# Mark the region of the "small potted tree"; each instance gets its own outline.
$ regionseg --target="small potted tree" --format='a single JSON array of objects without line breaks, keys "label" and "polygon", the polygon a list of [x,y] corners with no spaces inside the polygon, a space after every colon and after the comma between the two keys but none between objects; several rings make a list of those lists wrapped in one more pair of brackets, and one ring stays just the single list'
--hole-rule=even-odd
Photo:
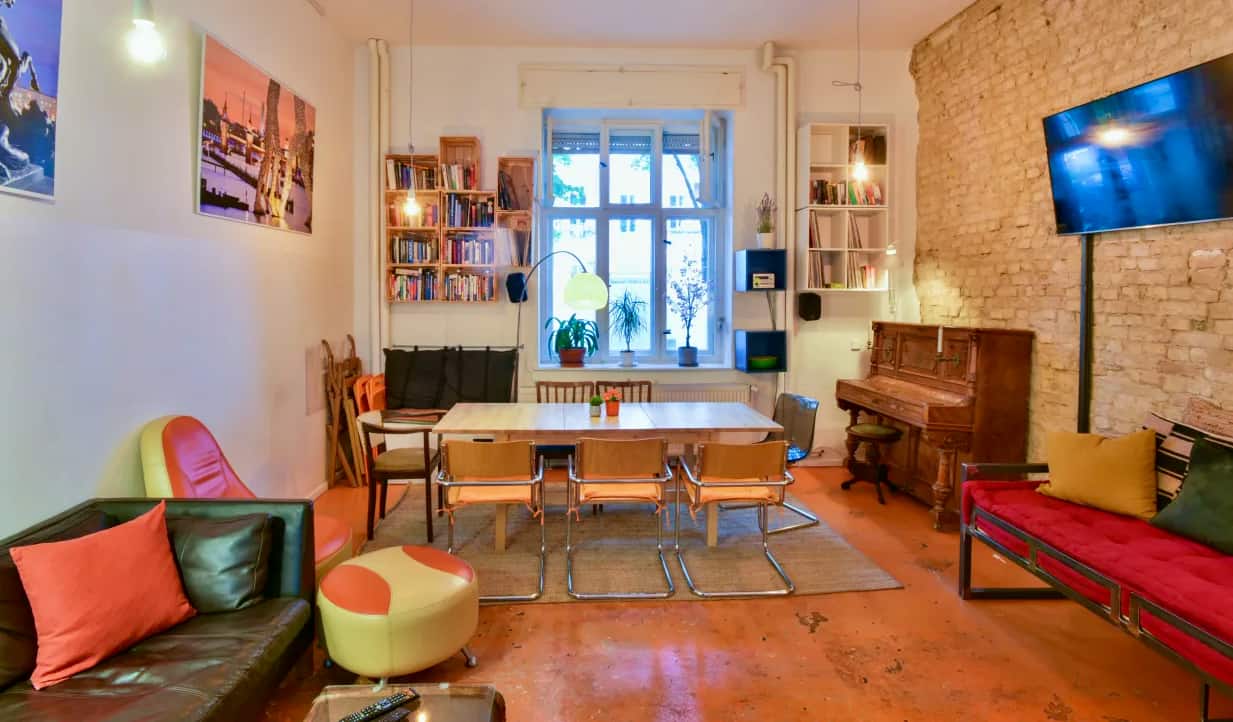
[{"label": "small potted tree", "polygon": [[678,365],[684,367],[698,367],[698,349],[692,345],[692,326],[699,312],[710,303],[711,287],[709,282],[705,277],[698,261],[691,259],[680,267],[677,277],[670,282],[670,293],[667,299],[668,306],[677,315],[685,329],[685,345],[678,347]]},{"label": "small potted tree", "polygon": [[625,290],[622,296],[610,305],[610,319],[613,327],[624,341],[626,347],[621,353],[620,367],[635,367],[634,354],[631,348],[633,338],[647,328],[645,314],[648,304],[645,300],[640,299],[629,290]]},{"label": "small potted tree", "polygon": [[585,356],[593,355],[598,347],[598,325],[593,321],[578,319],[575,314],[564,320],[557,318],[550,318],[545,325],[545,329],[556,325],[549,335],[549,343],[557,354],[562,367],[571,368],[583,367]]},{"label": "small potted tree", "polygon": [[601,416],[601,412],[604,402],[600,395],[595,394],[591,397],[589,402],[590,408],[590,416],[593,418],[597,418]]},{"label": "small potted tree", "polygon": [[774,248],[775,244],[774,231],[774,216],[777,209],[777,203],[765,192],[762,198],[756,207],[757,217],[757,244],[759,248],[764,249]]}]

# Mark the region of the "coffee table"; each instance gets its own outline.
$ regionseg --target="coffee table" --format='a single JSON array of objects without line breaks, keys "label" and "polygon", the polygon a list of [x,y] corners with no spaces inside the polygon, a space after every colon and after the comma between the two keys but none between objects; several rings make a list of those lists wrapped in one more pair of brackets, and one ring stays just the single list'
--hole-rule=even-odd
[{"label": "coffee table", "polygon": [[407,706],[411,713],[406,722],[506,722],[504,698],[494,687],[483,685],[458,685],[425,683],[414,685],[388,685],[376,692],[374,685],[327,686],[315,700],[305,722],[336,722],[342,718],[398,691],[414,690],[420,694],[420,700]]}]

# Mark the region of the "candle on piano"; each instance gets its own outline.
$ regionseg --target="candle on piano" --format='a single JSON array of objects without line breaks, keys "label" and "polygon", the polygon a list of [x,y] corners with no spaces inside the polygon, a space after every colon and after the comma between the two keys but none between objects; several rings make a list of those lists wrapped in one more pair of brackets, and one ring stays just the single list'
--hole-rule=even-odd
[{"label": "candle on piano", "polygon": [[938,328],[937,339],[937,352],[940,356],[943,352],[943,328],[940,324]]}]

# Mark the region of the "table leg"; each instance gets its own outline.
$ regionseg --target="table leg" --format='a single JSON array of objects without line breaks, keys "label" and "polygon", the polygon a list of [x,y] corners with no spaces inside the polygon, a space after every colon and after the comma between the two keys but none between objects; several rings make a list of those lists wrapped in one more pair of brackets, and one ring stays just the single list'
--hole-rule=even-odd
[{"label": "table leg", "polygon": [[497,504],[494,524],[495,534],[495,552],[502,553],[506,550],[508,508],[508,504]]},{"label": "table leg", "polygon": [[708,547],[716,547],[718,542],[718,532],[719,510],[717,503],[712,502],[706,505],[705,511],[706,521],[706,543]]}]

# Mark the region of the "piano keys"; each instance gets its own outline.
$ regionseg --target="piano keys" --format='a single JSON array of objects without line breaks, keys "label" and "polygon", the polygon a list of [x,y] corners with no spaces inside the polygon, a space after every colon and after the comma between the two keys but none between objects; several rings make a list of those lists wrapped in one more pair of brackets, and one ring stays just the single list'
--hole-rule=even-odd
[{"label": "piano keys", "polygon": [[836,382],[836,404],[849,413],[852,424],[870,418],[903,431],[903,439],[884,450],[883,460],[888,466],[892,483],[931,506],[935,529],[956,520],[959,500],[954,492],[959,465],[968,461],[1023,462],[1027,451],[1028,407],[1033,332],[1024,330],[971,328],[875,322],[869,377]]}]

